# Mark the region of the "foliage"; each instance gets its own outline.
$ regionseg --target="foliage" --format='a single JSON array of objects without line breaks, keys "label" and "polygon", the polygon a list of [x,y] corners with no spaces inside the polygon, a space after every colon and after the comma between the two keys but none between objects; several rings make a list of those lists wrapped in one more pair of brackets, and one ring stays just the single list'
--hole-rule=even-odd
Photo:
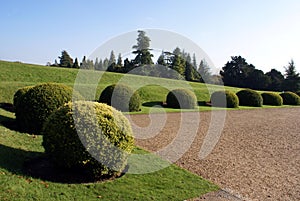
[{"label": "foliage", "polygon": [[299,96],[300,96],[300,90],[295,93]]},{"label": "foliage", "polygon": [[206,83],[210,83],[211,79],[211,75],[210,68],[208,64],[204,58],[203,61],[202,59],[199,65],[198,71],[201,77],[202,81],[202,82]]},{"label": "foliage", "polygon": [[140,97],[137,91],[134,91],[129,87],[125,85],[121,84],[114,84],[105,88],[102,92],[99,98],[99,102],[101,103],[105,103],[114,107],[119,110],[123,111],[127,111],[131,112],[136,111],[140,111],[140,107],[141,103]]},{"label": "foliage", "polygon": [[134,140],[130,124],[126,117],[120,112],[105,104],[93,102],[79,101],[66,104],[53,113],[46,122],[43,129],[43,144],[45,151],[51,158],[56,166],[70,169],[77,168],[87,173],[91,178],[100,179],[104,176],[111,176],[122,171],[125,168],[128,154],[130,154],[134,146]]},{"label": "foliage", "polygon": [[193,109],[197,108],[197,99],[194,93],[191,91],[187,89],[183,89],[175,89],[169,92],[166,99],[167,106],[172,108],[189,109]]},{"label": "foliage", "polygon": [[73,67],[73,60],[67,52],[66,50],[63,50],[60,57],[59,56],[60,62],[59,66],[62,67],[66,67],[70,68]]},{"label": "foliage", "polygon": [[300,105],[300,97],[296,94],[292,92],[283,92],[285,93],[281,93],[280,95],[283,99],[283,104],[286,105]]},{"label": "foliage", "polygon": [[253,90],[249,89],[245,89],[236,93],[239,99],[239,105],[243,106],[247,106],[260,107],[263,105],[263,99],[261,95],[257,92]]},{"label": "foliage", "polygon": [[281,96],[279,94],[271,92],[264,92],[266,93],[262,93],[261,95],[263,99],[263,105],[267,105],[280,106],[283,104],[283,100]]},{"label": "foliage", "polygon": [[[22,97],[19,101],[16,108],[16,119],[19,127],[22,131],[36,134],[40,134],[41,129],[43,124],[50,114],[55,110],[64,104],[72,100],[73,94],[73,89],[67,86],[61,84],[51,83],[46,83],[44,84],[40,84],[33,87],[28,90]],[[74,98],[81,98],[78,93],[74,93]]]},{"label": "foliage", "polygon": [[285,67],[285,79],[283,87],[284,92],[285,91],[291,91],[295,92],[299,90],[300,90],[300,78],[299,73],[296,72],[296,68],[293,60],[291,60],[288,65],[289,66]]},{"label": "foliage", "polygon": [[270,83],[267,88],[268,90],[277,91],[282,91],[283,89],[284,77],[281,72],[276,70],[277,69],[271,69],[271,71],[266,73],[266,74],[269,78],[270,79]]},{"label": "foliage", "polygon": [[224,91],[217,91],[213,93],[212,92],[211,98],[211,102],[212,106],[217,107],[237,108],[239,107],[239,100],[236,94],[230,91],[226,90]]},{"label": "foliage", "polygon": [[22,98],[25,93],[28,93],[26,92],[34,86],[25,86],[27,87],[23,87],[17,90],[14,95],[13,102],[14,108],[16,108]]},{"label": "foliage", "polygon": [[150,44],[150,39],[147,35],[146,37],[146,32],[141,30],[138,30],[138,33],[137,44],[132,47],[132,48],[136,50],[132,52],[135,54],[137,54],[137,55],[134,60],[133,63],[137,65],[153,64],[152,58],[150,58],[154,56],[150,53],[150,48],[149,50]]}]

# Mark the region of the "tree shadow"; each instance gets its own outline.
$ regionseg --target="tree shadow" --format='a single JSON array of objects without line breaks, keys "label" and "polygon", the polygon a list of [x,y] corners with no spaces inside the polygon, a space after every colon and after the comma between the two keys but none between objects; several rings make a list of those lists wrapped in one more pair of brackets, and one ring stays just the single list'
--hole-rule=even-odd
[{"label": "tree shadow", "polygon": [[1,102],[0,104],[0,108],[4,109],[5,111],[12,112],[12,113],[15,112],[15,109],[13,105],[14,104]]},{"label": "tree shadow", "polygon": [[65,169],[54,166],[49,157],[45,153],[39,152],[27,151],[22,149],[18,149],[4,145],[0,144],[0,167],[5,169],[15,174],[26,177],[30,177],[43,180],[44,181],[63,183],[70,184],[75,184],[96,182],[115,179],[115,178],[123,176],[124,174],[119,175],[112,177],[105,177],[96,180],[92,178],[82,169]]}]

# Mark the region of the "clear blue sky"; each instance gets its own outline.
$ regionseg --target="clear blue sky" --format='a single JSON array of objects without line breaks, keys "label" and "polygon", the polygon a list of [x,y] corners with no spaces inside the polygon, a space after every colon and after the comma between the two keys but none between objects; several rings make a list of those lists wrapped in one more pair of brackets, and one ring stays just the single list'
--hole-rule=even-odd
[{"label": "clear blue sky", "polygon": [[188,0],[184,1],[174,0],[153,0],[149,1],[143,0],[114,1],[70,0],[42,0],[30,0],[22,1],[11,0],[1,1],[0,12],[0,21],[1,27],[0,36],[0,60],[18,61],[45,65],[49,61],[53,63],[63,49],[67,50],[73,58],[78,57],[80,61],[83,55],[89,55],[104,42],[113,37],[123,33],[140,29],[154,28],[172,31],[185,36],[195,42],[209,55],[215,66],[221,68],[233,55],[240,55],[246,58],[247,62],[266,72],[273,68],[283,71],[283,67],[293,58],[299,72],[300,70],[300,0],[247,0],[243,1],[237,0]]}]

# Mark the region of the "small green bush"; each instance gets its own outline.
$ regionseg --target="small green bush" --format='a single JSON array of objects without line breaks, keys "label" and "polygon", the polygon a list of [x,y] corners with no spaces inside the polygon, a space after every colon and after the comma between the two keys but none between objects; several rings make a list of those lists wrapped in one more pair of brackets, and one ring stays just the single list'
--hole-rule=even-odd
[{"label": "small green bush", "polygon": [[[51,83],[46,83],[44,84],[40,84],[33,87],[28,90],[22,97],[18,102],[16,106],[16,119],[20,130],[24,132],[32,133],[36,134],[40,134],[41,129],[43,124],[50,114],[55,110],[66,103],[72,100],[73,92],[72,88],[61,84]],[[76,99],[81,98],[79,94],[75,92],[76,96],[75,95]]]},{"label": "small green bush", "polygon": [[198,105],[196,96],[195,95],[193,92],[187,89],[174,89],[167,94],[166,100],[167,106],[171,108],[184,109],[193,109],[197,108]]},{"label": "small green bush", "polygon": [[16,108],[23,95],[30,89],[34,86],[27,86],[22,88],[21,88],[16,91],[13,98],[13,102],[14,108]]},{"label": "small green bush", "polygon": [[286,105],[300,105],[300,97],[296,94],[292,92],[283,92],[285,93],[281,93],[280,95],[283,99],[283,104]]},{"label": "small green bush", "polygon": [[239,105],[244,106],[261,107],[263,104],[263,99],[261,95],[257,92],[253,90],[249,89],[245,89],[236,93],[239,99]]},{"label": "small green bush", "polygon": [[213,93],[212,92],[211,98],[211,102],[212,106],[217,107],[237,108],[238,108],[239,104],[239,100],[236,94],[230,91],[224,90],[226,91],[217,91]]},{"label": "small green bush", "polygon": [[266,92],[261,94],[263,98],[263,104],[265,105],[280,106],[283,104],[283,100],[281,96],[279,94],[271,92]]},{"label": "small green bush", "polygon": [[128,154],[131,153],[134,146],[134,140],[130,123],[123,114],[112,107],[102,103],[82,101],[77,101],[72,103],[70,102],[61,107],[50,115],[43,128],[43,144],[46,154],[48,154],[57,167],[72,169],[74,168],[84,172],[90,179],[98,179],[109,176],[113,176],[122,171],[126,166]]},{"label": "small green bush", "polygon": [[140,111],[141,102],[140,97],[137,91],[135,92],[129,87],[123,84],[114,84],[105,88],[102,92],[99,98],[98,102],[103,103],[105,103],[121,111],[126,112],[130,111],[128,112]]}]

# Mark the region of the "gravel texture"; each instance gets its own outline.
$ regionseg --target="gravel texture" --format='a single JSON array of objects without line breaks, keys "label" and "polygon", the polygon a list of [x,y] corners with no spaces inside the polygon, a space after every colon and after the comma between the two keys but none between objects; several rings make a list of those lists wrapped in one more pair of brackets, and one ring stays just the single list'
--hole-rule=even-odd
[{"label": "gravel texture", "polygon": [[[224,111],[205,112],[195,113],[177,113],[142,115],[132,115],[128,116],[133,125],[133,129],[136,136],[136,145],[153,152],[157,152],[164,157],[172,161],[176,160],[175,163],[180,166],[211,181],[220,186],[222,190],[208,194],[192,200],[264,200],[268,201],[281,200],[300,200],[300,107],[284,108],[226,111],[226,116],[222,132],[213,136],[207,135],[208,131],[209,125],[215,125],[222,126],[222,121],[217,119],[212,119],[213,115],[220,116],[224,115]],[[216,143],[214,149],[205,157],[201,159],[199,155],[200,150],[205,140],[208,147],[212,147]],[[197,126],[195,139],[193,136],[195,127]],[[197,115],[200,115],[200,121],[197,120]],[[184,150],[185,145],[188,149]]]}]

